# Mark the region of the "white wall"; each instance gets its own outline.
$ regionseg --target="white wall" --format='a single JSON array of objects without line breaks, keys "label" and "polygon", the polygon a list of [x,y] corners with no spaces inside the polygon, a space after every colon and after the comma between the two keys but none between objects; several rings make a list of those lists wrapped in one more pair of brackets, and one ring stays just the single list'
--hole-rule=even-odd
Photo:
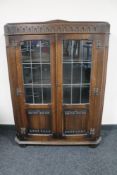
[{"label": "white wall", "polygon": [[5,46],[4,33],[3,27],[6,23],[15,22],[21,22],[44,21],[56,19],[70,20],[83,21],[106,21],[111,24],[110,47],[109,52],[109,56],[108,67],[107,78],[105,98],[104,110],[103,115],[103,124],[117,124],[117,51],[117,0],[0,0],[0,124],[14,124],[13,114],[11,101],[8,74]]}]

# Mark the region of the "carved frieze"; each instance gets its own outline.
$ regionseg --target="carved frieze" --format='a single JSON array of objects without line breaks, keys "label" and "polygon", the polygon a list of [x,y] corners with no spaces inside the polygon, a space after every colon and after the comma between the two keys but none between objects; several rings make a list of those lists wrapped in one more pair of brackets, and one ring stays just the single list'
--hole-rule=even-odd
[{"label": "carved frieze", "polygon": [[105,22],[74,22],[52,21],[53,22],[41,23],[13,23],[5,25],[5,35],[10,35],[27,34],[34,34],[57,33],[108,33],[109,31],[109,24]]},{"label": "carved frieze", "polygon": [[71,134],[69,135],[74,134],[72,135],[77,134],[85,134],[87,136],[85,137],[90,137],[94,135],[95,135],[95,128],[90,128],[90,130],[80,129],[82,130],[65,130],[64,133],[67,134]]}]

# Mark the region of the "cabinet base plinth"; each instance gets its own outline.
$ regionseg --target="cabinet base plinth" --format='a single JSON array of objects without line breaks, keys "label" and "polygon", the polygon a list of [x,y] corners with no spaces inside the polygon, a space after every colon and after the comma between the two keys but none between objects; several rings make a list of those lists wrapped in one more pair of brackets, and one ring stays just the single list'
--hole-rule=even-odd
[{"label": "cabinet base plinth", "polygon": [[16,137],[15,136],[15,140],[17,144],[22,145],[97,145],[101,142],[102,138],[100,136],[97,140],[93,141],[86,141],[88,140],[84,141],[69,141],[59,140],[45,141],[21,141]]}]

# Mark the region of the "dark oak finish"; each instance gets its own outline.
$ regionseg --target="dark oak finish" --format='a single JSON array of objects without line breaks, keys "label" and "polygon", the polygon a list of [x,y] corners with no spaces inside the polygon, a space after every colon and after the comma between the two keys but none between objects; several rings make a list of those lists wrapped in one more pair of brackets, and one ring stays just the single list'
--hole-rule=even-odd
[{"label": "dark oak finish", "polygon": [[[5,25],[5,32],[7,55],[12,101],[14,113],[14,117],[17,131],[17,139],[19,139],[19,143],[33,143],[37,142],[40,144],[80,144],[97,144],[100,137],[100,129],[102,116],[104,97],[108,52],[108,45],[110,26],[108,22],[73,22],[58,20],[52,21],[37,23],[11,23]],[[35,84],[34,81],[33,72],[38,64],[38,71],[41,70],[40,74],[41,80],[41,84]],[[26,84],[24,79],[25,73],[23,74],[25,65],[27,66],[26,70],[29,75],[29,68],[32,83]],[[28,62],[23,62],[22,50],[21,46],[22,42],[27,44],[23,49],[29,56],[25,55],[25,59],[32,59]],[[42,95],[42,103],[38,102],[35,102],[35,98],[41,98],[40,96],[35,96],[35,91],[40,89]],[[45,103],[44,100],[48,95],[49,91],[43,91],[49,87],[51,90],[51,101]],[[47,83],[43,84],[43,76],[49,76],[48,70],[50,70],[50,84]],[[28,87],[33,95],[28,96],[30,102],[26,102],[26,92],[25,87]],[[67,74],[71,71],[67,78],[68,82],[71,75],[70,85],[69,83],[64,83],[64,75],[67,69]],[[39,54],[38,58],[36,57],[36,62],[33,62],[33,54]],[[67,92],[70,96],[70,101],[65,102],[64,99],[69,100],[68,96],[63,95]],[[39,52],[35,53],[34,46]],[[79,81],[78,78],[81,79],[79,84],[74,81]],[[80,56],[75,57],[74,54],[80,54]],[[67,57],[64,56],[64,48],[66,53]],[[80,102],[78,102],[78,93],[80,94],[79,97]],[[46,62],[49,57],[50,61],[51,62]],[[85,59],[90,59],[91,56],[91,60],[86,61]],[[64,66],[62,65],[68,66],[66,70]],[[43,51],[45,55],[42,58]],[[45,47],[43,44],[46,40]],[[66,61],[62,60],[64,59],[69,59]],[[51,67],[47,69],[47,65]],[[88,76],[90,77],[89,82],[88,81]],[[89,97],[88,95],[88,87],[89,89]],[[31,97],[34,101],[31,102]],[[37,59],[41,60],[39,63]],[[74,51],[78,46],[78,49]],[[46,56],[49,52],[49,56]],[[78,73],[75,75],[75,71]],[[75,98],[76,102],[73,102]],[[37,43],[35,47],[35,42]],[[79,60],[74,60],[75,58]]]}]

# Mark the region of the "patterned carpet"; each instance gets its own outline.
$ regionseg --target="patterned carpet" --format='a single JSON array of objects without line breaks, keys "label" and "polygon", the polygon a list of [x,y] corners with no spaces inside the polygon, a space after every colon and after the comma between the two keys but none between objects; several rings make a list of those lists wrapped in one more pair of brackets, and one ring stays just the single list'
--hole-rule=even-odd
[{"label": "patterned carpet", "polygon": [[103,127],[102,131],[102,135],[103,139],[100,145],[96,148],[91,148],[87,146],[28,146],[24,148],[19,147],[14,141],[15,131],[13,128],[9,128],[5,131],[1,126],[0,131],[0,175],[117,175],[117,126],[113,126],[108,128]]}]

